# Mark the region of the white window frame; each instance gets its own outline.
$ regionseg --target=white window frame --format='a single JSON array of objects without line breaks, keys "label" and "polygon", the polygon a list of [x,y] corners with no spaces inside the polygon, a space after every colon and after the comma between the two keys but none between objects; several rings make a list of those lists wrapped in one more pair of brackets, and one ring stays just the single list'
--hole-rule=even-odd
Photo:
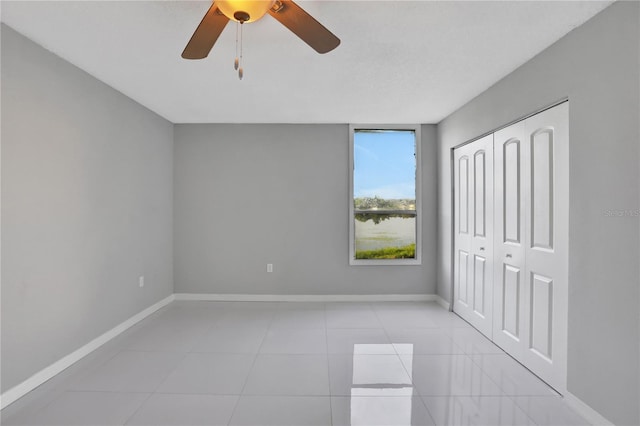
[{"label": "white window frame", "polygon": [[[361,265],[422,265],[422,172],[421,149],[421,127],[419,124],[411,125],[400,125],[388,124],[382,125],[360,124],[350,124],[349,127],[349,264],[354,266]],[[416,180],[415,184],[416,194],[416,246],[414,259],[355,259],[355,241],[354,170],[354,135],[356,130],[400,130],[413,131],[415,135],[416,145],[415,151],[416,157]]]}]

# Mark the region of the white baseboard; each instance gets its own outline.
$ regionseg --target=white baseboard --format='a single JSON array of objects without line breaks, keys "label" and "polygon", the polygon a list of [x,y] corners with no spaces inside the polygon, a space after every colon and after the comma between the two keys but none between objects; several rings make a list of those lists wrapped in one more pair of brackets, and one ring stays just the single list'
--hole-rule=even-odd
[{"label": "white baseboard", "polygon": [[296,295],[274,294],[206,294],[184,293],[175,293],[175,300],[190,301],[224,301],[247,302],[395,302],[399,301],[404,302],[427,302],[434,301],[440,304],[442,303],[437,300],[441,297],[431,294],[386,294],[364,295]]},{"label": "white baseboard", "polygon": [[615,424],[608,420],[595,410],[587,404],[577,397],[568,391],[567,390],[563,396],[566,403],[579,414],[585,418],[590,424],[600,426],[612,426]]},{"label": "white baseboard", "polygon": [[53,377],[98,348],[156,311],[172,302],[175,299],[173,294],[149,307],[91,341],[85,345],[35,374],[28,379],[3,393],[0,396],[0,410],[4,408]]},{"label": "white baseboard", "polygon": [[435,295],[435,302],[446,310],[449,311],[450,309],[450,303],[440,296],[439,295]]}]

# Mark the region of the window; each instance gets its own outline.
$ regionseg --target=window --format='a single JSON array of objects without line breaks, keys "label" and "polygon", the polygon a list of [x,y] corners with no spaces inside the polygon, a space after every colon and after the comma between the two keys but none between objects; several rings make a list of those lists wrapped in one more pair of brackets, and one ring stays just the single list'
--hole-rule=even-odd
[{"label": "window", "polygon": [[388,126],[372,127],[351,125],[350,130],[350,251],[350,265],[387,265],[420,264],[420,232],[421,226],[420,209],[420,126]]}]

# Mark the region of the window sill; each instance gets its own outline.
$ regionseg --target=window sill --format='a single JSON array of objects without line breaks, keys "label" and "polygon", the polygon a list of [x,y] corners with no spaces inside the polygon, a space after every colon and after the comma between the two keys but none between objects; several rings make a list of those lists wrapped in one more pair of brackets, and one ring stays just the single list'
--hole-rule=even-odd
[{"label": "window sill", "polygon": [[350,266],[397,266],[418,265],[422,265],[421,259],[416,259],[353,259],[349,261]]}]

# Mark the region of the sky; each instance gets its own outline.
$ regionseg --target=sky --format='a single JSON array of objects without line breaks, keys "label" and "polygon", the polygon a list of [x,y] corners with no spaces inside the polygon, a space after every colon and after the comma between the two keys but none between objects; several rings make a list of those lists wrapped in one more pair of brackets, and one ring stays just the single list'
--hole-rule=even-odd
[{"label": "sky", "polygon": [[415,135],[413,131],[401,131],[368,132],[356,131],[354,135],[354,198],[377,196],[388,199],[415,199]]}]

